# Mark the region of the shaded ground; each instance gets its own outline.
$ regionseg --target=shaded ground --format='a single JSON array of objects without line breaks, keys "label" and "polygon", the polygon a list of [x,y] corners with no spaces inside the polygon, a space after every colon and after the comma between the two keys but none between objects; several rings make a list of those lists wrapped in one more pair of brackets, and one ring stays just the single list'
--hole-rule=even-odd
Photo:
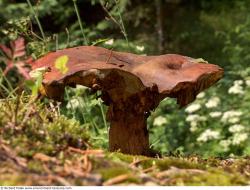
[{"label": "shaded ground", "polygon": [[152,158],[140,156],[132,156],[119,153],[111,153],[93,149],[91,145],[91,139],[86,131],[86,129],[77,122],[59,115],[54,106],[45,106],[27,98],[19,98],[16,100],[0,101],[0,185],[250,185],[250,157],[223,159],[215,158],[203,159],[197,156],[177,156],[158,158]]},{"label": "shaded ground", "polygon": [[41,153],[35,153],[32,157],[28,158],[18,156],[15,150],[11,149],[7,144],[1,141],[0,148],[0,185],[130,185],[219,185],[250,185],[250,165],[249,158],[233,159],[229,159],[223,160],[212,158],[208,160],[200,159],[199,157],[193,156],[182,158],[175,157],[153,158],[138,156],[131,156],[118,153],[106,153],[101,150],[81,150],[76,148],[70,147],[59,153],[55,158]]}]

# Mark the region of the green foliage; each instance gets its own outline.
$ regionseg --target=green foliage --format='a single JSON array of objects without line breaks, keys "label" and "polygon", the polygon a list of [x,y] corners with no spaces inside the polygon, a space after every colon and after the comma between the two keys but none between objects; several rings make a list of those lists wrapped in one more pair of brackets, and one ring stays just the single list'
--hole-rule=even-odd
[{"label": "green foliage", "polygon": [[164,152],[166,151],[178,149],[185,153],[197,153],[205,156],[218,155],[222,156],[235,155],[249,155],[249,134],[250,130],[249,125],[249,97],[249,80],[237,80],[230,82],[232,85],[224,89],[226,84],[225,80],[223,80],[214,88],[212,88],[205,93],[199,94],[197,100],[185,108],[185,110],[178,110],[168,113],[175,102],[167,100],[161,104],[157,111],[154,113],[149,121],[153,135],[151,137],[152,146]]},{"label": "green foliage", "polygon": [[87,130],[91,131],[91,141],[94,147],[101,147],[107,149],[108,147],[108,130],[109,126],[106,121],[106,109],[100,99],[97,99],[98,94],[93,94],[89,89],[80,85],[77,85],[76,88],[66,88],[65,98],[65,103],[61,107],[61,113],[66,115],[67,117],[72,118],[83,123]]},{"label": "green foliage", "polygon": [[[250,94],[249,87],[249,51],[249,12],[245,9],[249,6],[249,1],[244,1],[231,5],[220,3],[207,1],[206,4],[210,6],[218,5],[217,7],[208,11],[207,7],[200,13],[200,20],[204,22],[209,29],[209,33],[201,28],[195,31],[193,27],[197,27],[197,23],[191,28],[192,32],[197,32],[202,33],[202,38],[194,37],[192,33],[187,33],[182,39],[187,39],[191,37],[191,41],[195,39],[196,46],[192,49],[186,50],[184,52],[206,57],[209,62],[214,62],[222,65],[225,70],[224,79],[217,85],[206,92],[199,95],[196,101],[184,110],[176,110],[175,102],[168,100],[162,102],[157,110],[152,115],[149,122],[152,133],[151,139],[152,147],[159,149],[163,152],[179,150],[183,153],[197,153],[205,156],[218,155],[222,156],[235,155],[249,155],[249,147],[250,139],[249,134],[250,130],[249,115],[249,98]],[[202,47],[209,48],[211,44],[213,47],[208,51]],[[192,43],[185,41],[186,45]],[[195,47],[200,49],[196,52]],[[201,38],[202,42],[197,43]],[[230,14],[226,11],[230,9]],[[184,44],[179,42],[177,44]]]}]

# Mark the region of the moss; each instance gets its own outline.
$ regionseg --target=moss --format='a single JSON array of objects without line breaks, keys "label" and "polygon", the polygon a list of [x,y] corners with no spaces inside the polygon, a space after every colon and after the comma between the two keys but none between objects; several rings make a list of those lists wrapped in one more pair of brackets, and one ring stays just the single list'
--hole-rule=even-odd
[{"label": "moss", "polygon": [[113,160],[114,161],[120,161],[128,163],[132,163],[134,158],[134,156],[129,155],[117,152],[112,152],[114,153],[111,153],[107,155],[109,159]]},{"label": "moss", "polygon": [[157,159],[151,158],[149,157],[136,155],[136,156],[125,154],[117,152],[113,152],[115,153],[111,153],[107,154],[107,159],[111,160],[115,162],[120,162],[130,164],[137,161],[139,163],[135,165],[142,167],[144,169],[151,167],[155,163]]},{"label": "moss", "polygon": [[172,157],[168,158],[165,158],[161,160],[158,160],[156,163],[156,164],[160,170],[164,170],[168,169],[172,166],[179,167],[177,168],[190,169],[203,169],[206,167],[203,165],[199,164],[185,160],[181,158],[177,158]]},{"label": "moss", "polygon": [[17,186],[23,184],[24,180],[25,181],[26,178],[27,177],[19,174],[17,175],[13,174],[15,175],[11,174],[4,174],[6,175],[1,175],[0,178],[0,186]]},{"label": "moss", "polygon": [[137,176],[137,175],[130,170],[126,168],[122,167],[115,167],[113,168],[107,168],[98,170],[98,174],[99,172],[102,176],[103,181],[107,181],[108,180],[116,177],[120,175],[127,174],[128,176],[128,177],[125,181],[121,182],[125,184],[134,183],[141,183],[141,181]]},{"label": "moss", "polygon": [[191,177],[187,179],[186,177],[185,182],[185,184],[188,185],[196,185],[211,186],[215,185],[219,186],[223,186],[242,185],[247,185],[246,179],[242,178],[242,175],[240,178],[238,175],[234,175],[230,174],[217,170],[213,170],[208,173],[203,173],[205,174],[191,176]]},{"label": "moss", "polygon": [[[13,119],[6,117],[4,111],[14,115],[13,111],[16,107],[16,100],[6,100],[6,102],[1,102],[2,106],[0,108],[0,118],[1,122],[0,129],[1,138],[8,141],[11,146],[18,150],[19,155],[24,157],[31,158],[35,152],[40,152],[49,155],[55,155],[62,150],[70,146],[85,149],[87,148],[87,142],[89,138],[89,135],[85,127],[75,120],[66,118],[65,116],[56,116],[56,113],[49,111],[47,107],[43,104],[38,102],[31,105],[28,104],[26,98],[22,98],[19,104],[17,114],[16,123],[13,123]],[[30,112],[30,117],[23,122],[24,117],[27,117],[26,112]]]},{"label": "moss", "polygon": [[126,174],[131,174],[131,171],[129,169],[122,167],[115,167],[111,168],[107,168],[98,170],[98,174],[99,172],[102,176],[102,177],[105,181],[109,179],[113,178],[119,175]]},{"label": "moss", "polygon": [[48,132],[47,141],[52,141],[55,145],[66,146],[71,146],[81,148],[86,148],[86,144],[84,142],[88,140],[89,136],[85,128],[79,124],[80,123],[75,120],[66,118],[65,116],[61,116],[57,118],[51,123],[47,123],[49,124],[46,127],[46,128]]},{"label": "moss", "polygon": [[38,161],[34,160],[30,160],[32,161],[29,161],[27,166],[30,171],[34,172],[43,173],[44,168],[43,167],[42,163]]},{"label": "moss", "polygon": [[221,160],[222,159],[218,158],[211,157],[203,160],[202,161],[202,162],[210,166],[210,167],[213,166],[211,167],[216,167],[220,165]]}]

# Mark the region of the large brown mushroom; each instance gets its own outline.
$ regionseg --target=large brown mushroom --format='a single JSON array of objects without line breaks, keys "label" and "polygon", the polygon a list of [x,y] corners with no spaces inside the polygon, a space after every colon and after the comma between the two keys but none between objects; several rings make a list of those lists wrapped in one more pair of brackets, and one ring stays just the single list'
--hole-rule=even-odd
[{"label": "large brown mushroom", "polygon": [[[62,100],[65,86],[75,86],[76,84],[83,85],[96,90],[101,90],[102,94],[101,98],[108,107],[107,117],[111,126],[109,132],[109,147],[110,151],[116,151],[120,150],[123,153],[142,155],[149,155],[149,137],[146,122],[149,113],[157,107],[160,101],[167,97],[176,98],[178,103],[181,107],[186,105],[193,101],[198,93],[209,87],[223,77],[223,69],[216,65],[206,63],[202,60],[174,54],[170,54],[157,56],[146,56],[117,52],[99,47],[89,46],[81,46],[52,52],[37,60],[32,66],[32,71],[42,68],[46,68],[47,72],[43,74],[43,88],[42,93],[51,99]],[[67,72],[63,72],[55,66],[55,61],[62,56],[67,56]]]}]

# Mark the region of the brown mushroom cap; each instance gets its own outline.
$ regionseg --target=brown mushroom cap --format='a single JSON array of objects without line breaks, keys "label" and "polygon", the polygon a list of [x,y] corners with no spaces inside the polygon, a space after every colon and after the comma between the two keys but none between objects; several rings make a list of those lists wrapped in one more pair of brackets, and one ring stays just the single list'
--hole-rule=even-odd
[{"label": "brown mushroom cap", "polygon": [[[56,51],[58,52],[52,52],[37,60],[32,66],[32,71],[45,66],[49,71],[44,74],[43,84],[44,88],[44,94],[50,98],[61,99],[66,85],[74,86],[78,84],[107,91],[112,100],[125,99],[136,93],[140,92],[147,88],[155,89],[159,92],[160,99],[167,97],[177,98],[177,103],[184,106],[193,101],[198,93],[209,87],[223,77],[223,69],[216,65],[198,62],[198,60],[188,57],[174,54],[170,54],[157,56],[146,56],[117,52],[100,47],[88,46],[82,46]],[[68,72],[64,74],[55,67],[55,62],[58,57],[67,55],[69,59],[67,64]]]}]

